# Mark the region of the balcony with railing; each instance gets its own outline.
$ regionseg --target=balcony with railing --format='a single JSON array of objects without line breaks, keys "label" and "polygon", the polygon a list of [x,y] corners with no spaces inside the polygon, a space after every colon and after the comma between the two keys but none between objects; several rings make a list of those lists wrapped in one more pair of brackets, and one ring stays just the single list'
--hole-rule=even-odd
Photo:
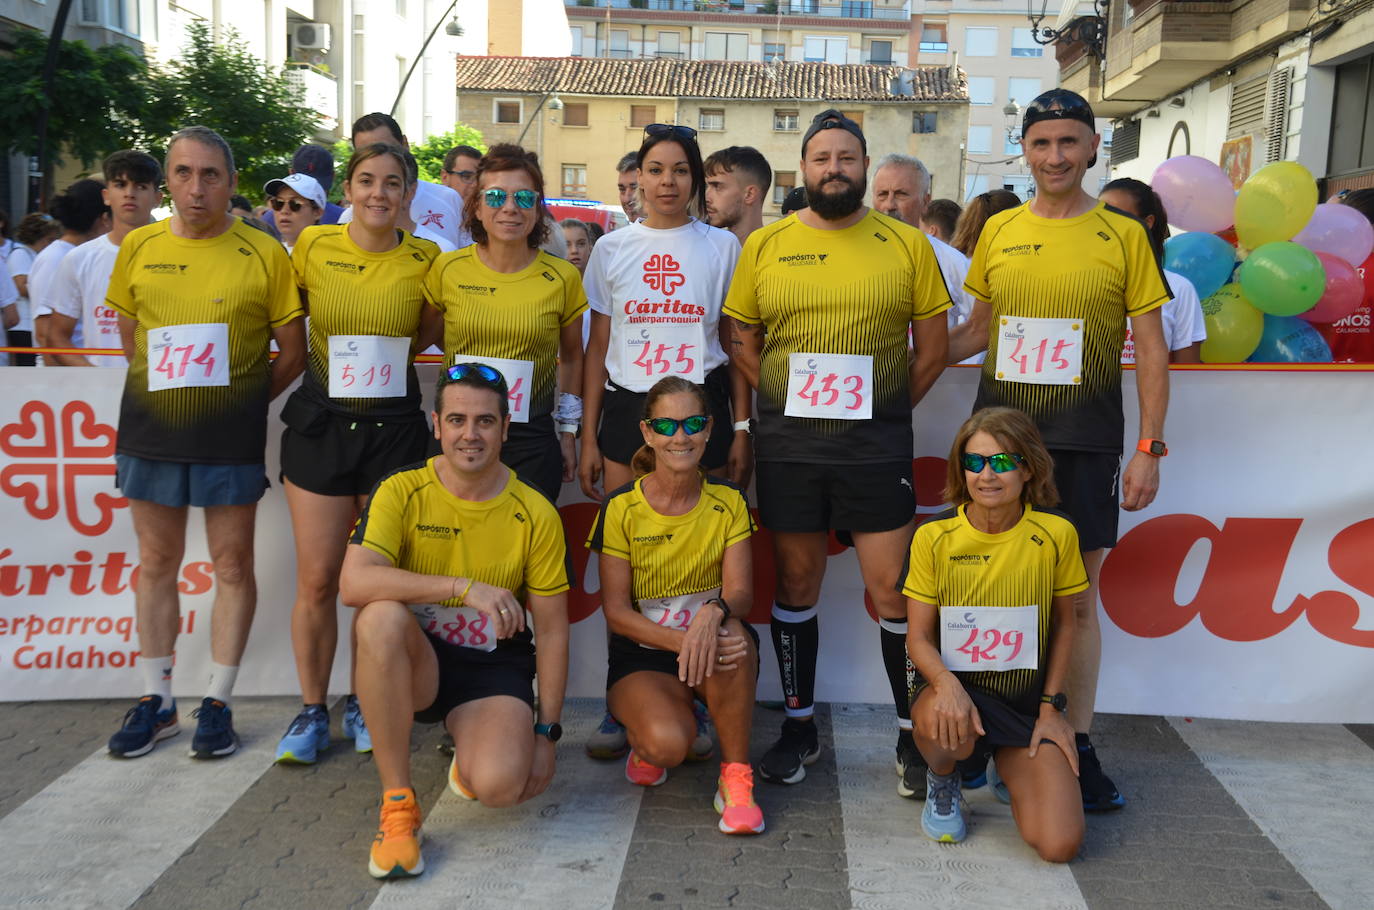
[{"label": "balcony with railing", "polygon": [[321,118],[316,132],[332,134],[339,128],[339,102],[336,78],[325,68],[304,62],[292,61],[287,64],[286,78],[300,88],[303,106],[317,112]]},{"label": "balcony with railing", "polygon": [[603,11],[608,7],[614,11],[627,10],[662,12],[850,18],[876,20],[908,20],[910,16],[910,1],[897,4],[885,3],[881,0],[564,0],[566,7],[599,10]]}]

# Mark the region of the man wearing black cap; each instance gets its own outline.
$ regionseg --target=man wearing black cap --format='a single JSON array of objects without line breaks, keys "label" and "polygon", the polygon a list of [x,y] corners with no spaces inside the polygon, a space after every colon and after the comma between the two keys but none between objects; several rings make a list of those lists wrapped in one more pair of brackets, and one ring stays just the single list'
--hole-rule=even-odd
[{"label": "man wearing black cap", "polygon": [[[1105,549],[1116,544],[1118,507],[1133,511],[1149,506],[1159,487],[1159,459],[1168,453],[1162,438],[1168,395],[1167,354],[1159,307],[1171,297],[1141,222],[1108,207],[1081,189],[1083,174],[1095,164],[1098,141],[1091,106],[1074,92],[1056,88],[1036,98],[1024,112],[1022,147],[1037,188],[1031,202],[993,216],[985,226],[973,256],[965,287],[976,299],[971,318],[951,334],[950,357],[957,360],[987,350],[974,410],[999,404],[1019,408],[1034,418],[1054,459],[1061,509],[1073,519],[1092,587],[1077,597],[1077,625],[1068,684],[1067,698],[1067,715],[1077,734],[1080,787],[1087,812],[1121,808],[1125,800],[1102,770],[1087,734],[1093,718],[1101,645],[1096,599],[1097,580]],[[1121,474],[1123,427],[1120,356],[1128,316],[1134,329],[1140,419],[1137,451]]]},{"label": "man wearing black cap", "polygon": [[[798,783],[819,753],[813,714],[815,670],[819,647],[817,605],[826,564],[828,531],[839,528],[851,530],[866,588],[881,620],[881,651],[901,726],[910,727],[906,648],[906,603],[896,585],[914,528],[911,412],[944,368],[947,343],[945,318],[951,302],[929,242],[917,229],[863,206],[869,160],[860,126],[833,109],[818,114],[804,135],[800,166],[810,207],[752,233],[744,244],[723,311],[732,318],[732,361],[758,390],[757,493],[762,522],[773,532],[777,580],[771,627],[787,710],[781,737],[760,760],[760,775],[773,782]],[[898,758],[916,751],[910,734],[899,731]],[[914,336],[916,356],[908,363],[908,331]]]}]

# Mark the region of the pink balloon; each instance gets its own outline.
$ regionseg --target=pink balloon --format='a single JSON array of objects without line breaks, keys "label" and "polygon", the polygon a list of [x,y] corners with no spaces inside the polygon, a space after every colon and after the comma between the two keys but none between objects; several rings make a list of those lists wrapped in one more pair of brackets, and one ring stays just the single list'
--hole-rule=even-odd
[{"label": "pink balloon", "polygon": [[1316,255],[1321,262],[1326,274],[1326,284],[1324,294],[1311,309],[1300,314],[1301,318],[1312,323],[1333,323],[1354,312],[1362,301],[1365,289],[1363,282],[1356,269],[1343,259],[1328,253],[1317,251]]},{"label": "pink balloon", "polygon": [[1358,266],[1366,260],[1374,249],[1374,225],[1357,209],[1337,203],[1324,203],[1317,206],[1308,224],[1294,237],[1294,241],[1316,252],[1325,252],[1340,258],[1352,266]]},{"label": "pink balloon", "polygon": [[1229,177],[1217,164],[1198,156],[1184,155],[1171,158],[1162,163],[1155,171],[1150,182],[1164,204],[1169,223],[1186,231],[1219,232],[1233,226],[1236,194]]}]

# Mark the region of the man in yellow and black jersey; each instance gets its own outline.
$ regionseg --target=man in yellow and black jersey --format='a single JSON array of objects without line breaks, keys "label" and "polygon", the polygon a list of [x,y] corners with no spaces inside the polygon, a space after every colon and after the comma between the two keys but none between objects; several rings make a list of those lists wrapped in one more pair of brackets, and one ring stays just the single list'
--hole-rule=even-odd
[{"label": "man in yellow and black jersey", "polygon": [[[813,716],[815,668],[819,646],[816,607],[825,568],[827,530],[839,528],[852,531],[866,586],[882,620],[882,650],[900,726],[909,727],[904,602],[894,585],[914,526],[912,411],[944,368],[947,340],[944,313],[952,304],[930,245],[917,229],[863,207],[868,162],[866,142],[859,126],[833,109],[815,117],[803,139],[801,166],[810,207],[751,234],[741,253],[723,312],[732,318],[733,360],[758,391],[757,490],[762,523],[773,532],[778,585],[771,625],[788,715],[779,741],[764,755],[759,768],[765,779],[795,784],[819,753]],[[919,762],[909,736],[898,736],[898,754]],[[915,341],[915,359],[908,361],[908,331]]]},{"label": "man in yellow and black jersey", "polygon": [[[552,503],[500,462],[501,445],[509,423],[506,383],[499,373],[480,363],[452,365],[441,374],[432,416],[442,453],[419,465],[396,471],[379,482],[351,537],[341,577],[342,601],[361,610],[356,623],[357,687],[383,789],[380,829],[371,850],[369,871],[378,878],[418,875],[424,868],[419,849],[420,812],[410,778],[410,733],[413,721],[444,724],[456,743],[448,783],[457,795],[493,806],[510,806],[540,794],[552,779],[567,672],[568,624],[565,598],[571,582],[561,521]],[[539,639],[536,651],[524,618],[527,601]],[[537,669],[539,694],[536,717],[532,684]]]},{"label": "man in yellow and black jersey", "polygon": [[[1081,188],[1082,175],[1095,163],[1098,141],[1091,107],[1076,93],[1056,89],[1041,95],[1025,109],[1022,145],[1036,184],[1036,195],[1025,205],[994,215],[983,228],[964,287],[977,299],[969,321],[952,332],[950,359],[957,360],[987,349],[974,409],[1003,404],[1023,410],[1035,420],[1053,457],[1062,506],[1075,522],[1092,586],[1081,596],[1069,691],[1069,719],[1077,732],[1082,761],[1080,778],[1086,810],[1118,809],[1125,801],[1100,767],[1088,736],[1094,706],[1101,648],[1095,586],[1105,549],[1116,545],[1119,489],[1122,509],[1139,510],[1152,502],[1159,484],[1159,459],[1168,452],[1162,438],[1168,395],[1168,354],[1159,309],[1172,296],[1152,251],[1145,227],[1132,217],[1104,205]],[[1123,475],[1120,469],[1124,430],[1119,359],[1128,317],[1132,321],[1137,350],[1136,373],[1140,416],[1138,447]]]},{"label": "man in yellow and black jersey", "polygon": [[[135,601],[145,693],[108,745],[112,754],[130,758],[150,751],[156,741],[180,731],[170,684],[179,613],[177,578],[184,550],[188,506],[206,508],[206,536],[216,575],[215,616],[212,624],[210,684],[200,708],[191,755],[201,758],[222,757],[238,747],[228,704],[257,601],[252,561],[255,508],[267,485],[264,461],[268,403],[298,376],[303,362],[302,308],[291,278],[290,263],[278,242],[227,214],[237,177],[228,143],[207,127],[188,127],[175,134],[168,145],[165,173],[175,212],[170,219],[132,231],[121,244],[109,285],[107,304],[117,311],[124,350],[129,362],[119,421],[116,455],[117,484],[129,501],[140,548],[141,571]],[[275,364],[269,362],[269,341],[275,339],[280,352]]]}]

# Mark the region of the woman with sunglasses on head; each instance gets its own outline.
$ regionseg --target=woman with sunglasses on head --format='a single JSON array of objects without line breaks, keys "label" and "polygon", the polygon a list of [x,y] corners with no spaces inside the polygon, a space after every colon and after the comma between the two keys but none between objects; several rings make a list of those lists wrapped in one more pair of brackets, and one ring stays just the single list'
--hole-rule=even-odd
[{"label": "woman with sunglasses on head", "polygon": [[753,776],[748,754],[758,663],[758,635],[744,620],[752,605],[752,571],[749,538],[756,529],[741,488],[701,471],[701,462],[716,428],[705,389],[678,376],[656,382],[646,394],[638,427],[642,444],[631,461],[636,480],[606,495],[586,546],[598,553],[604,615],[610,631],[607,701],[610,712],[626,726],[631,750],[624,770],[628,781],[641,786],[657,786],[667,779],[667,770],[688,759],[698,732],[692,704],[695,696],[709,705],[719,734],[722,762],[715,802],[721,832],[750,835],[764,831],[764,817],[753,799]]},{"label": "woman with sunglasses on head", "polygon": [[582,342],[580,317],[588,305],[577,268],[541,250],[550,221],[543,201],[544,183],[536,155],[510,143],[493,146],[477,165],[474,204],[464,211],[464,226],[474,239],[473,245],[440,256],[425,285],[433,306],[442,316],[442,343],[446,363],[481,362],[495,367],[508,381],[512,423],[501,458],[520,478],[556,502],[563,482],[574,479],[576,466],[574,441],[582,416]]},{"label": "woman with sunglasses on head", "polygon": [[[337,596],[348,534],[377,482],[395,469],[424,459],[431,434],[424,415],[413,360],[426,318],[438,323],[425,306],[424,280],[439,251],[433,243],[413,237],[396,226],[414,191],[401,149],[378,142],[356,150],[347,165],[344,191],[356,215],[349,223],[304,227],[293,249],[292,263],[309,318],[307,367],[299,387],[282,407],[281,471],[296,545],[297,587],[292,616],[292,639],[304,705],[278,744],[277,762],[310,764],[329,743],[329,719],[325,702],[337,641]],[[350,693],[344,707],[343,732],[361,753],[372,748],[356,697]],[[277,212],[279,228],[289,211],[290,198]],[[311,176],[296,175],[299,179],[320,188]]]},{"label": "woman with sunglasses on head", "polygon": [[630,462],[640,444],[639,420],[647,391],[658,380],[671,374],[705,386],[717,429],[702,458],[703,468],[745,486],[753,458],[749,441],[750,391],[742,375],[730,373],[720,313],[741,247],[732,233],[699,221],[705,210],[705,172],[694,129],[682,125],[650,124],[638,153],[640,201],[645,217],[605,236],[593,248],[584,276],[592,317],[583,382],[588,432],[583,434],[579,478],[585,494],[599,502],[598,478],[604,490],[616,489],[632,480]]},{"label": "woman with sunglasses on head", "polygon": [[1021,836],[1045,861],[1067,862],[1077,854],[1084,832],[1083,803],[1077,780],[1078,754],[1073,729],[1062,714],[1068,705],[1064,694],[1075,625],[1075,595],[1089,587],[1074,525],[1053,507],[1059,502],[1052,461],[1032,420],[1020,410],[996,406],[975,412],[958,430],[949,456],[945,498],[955,506],[917,528],[903,585],[908,612],[907,650],[918,674],[911,713],[915,743],[929,766],[922,830],[935,841],[959,843],[966,835],[957,762],[978,751],[992,751]]},{"label": "woman with sunglasses on head", "polygon": [[292,252],[302,231],[307,227],[318,224],[324,212],[326,201],[324,190],[320,183],[309,175],[297,173],[269,181],[264,187],[264,194],[273,213],[275,226],[288,253]]}]

